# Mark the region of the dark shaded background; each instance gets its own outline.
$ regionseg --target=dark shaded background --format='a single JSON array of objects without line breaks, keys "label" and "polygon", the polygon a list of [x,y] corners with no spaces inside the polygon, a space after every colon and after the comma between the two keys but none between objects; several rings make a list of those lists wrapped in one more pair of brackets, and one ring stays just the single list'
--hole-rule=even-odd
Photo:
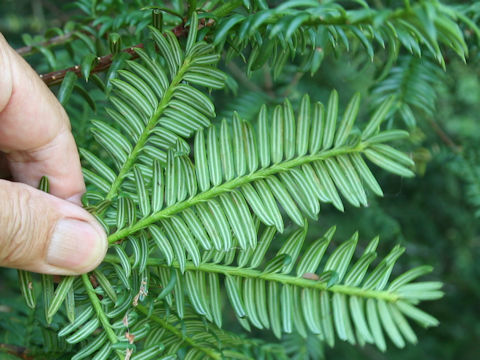
[{"label": "dark shaded background", "polygon": [[[364,242],[379,233],[382,238],[378,252],[385,255],[397,242],[407,247],[407,251],[398,264],[397,271],[422,264],[431,264],[436,268],[430,279],[445,281],[445,297],[439,301],[424,304],[423,308],[441,321],[440,327],[426,330],[418,329],[419,344],[399,350],[390,345],[387,353],[383,354],[371,347],[359,348],[340,343],[333,349],[326,349],[326,359],[479,359],[480,352],[480,228],[475,206],[471,204],[472,195],[467,191],[468,187],[480,186],[480,178],[469,179],[466,174],[471,168],[479,170],[480,159],[478,147],[480,143],[480,85],[478,78],[480,68],[476,49],[474,47],[467,65],[455,58],[448,59],[447,72],[441,74],[435,89],[438,95],[434,117],[418,113],[418,125],[408,146],[416,156],[419,172],[417,178],[406,180],[377,171],[385,194],[384,199],[373,199],[369,208],[359,210],[347,206],[344,216],[324,205],[318,224],[311,224],[310,234],[320,234],[332,224],[337,224],[338,239],[345,239],[358,229]],[[284,78],[266,88],[264,74],[254,74],[247,84],[241,83],[235,103],[221,103],[217,113],[227,116],[234,107],[246,118],[252,117],[262,101],[268,101],[265,93],[288,94],[294,103],[303,92],[309,92],[313,100],[325,100],[330,89],[336,87],[344,104],[354,91],[366,92],[373,81],[374,65],[361,64],[355,57],[345,54],[339,58],[327,57],[315,78],[305,76],[293,87],[289,86],[294,75],[286,71]],[[43,34],[47,28],[64,25],[78,10],[67,6],[70,1],[36,0],[0,0],[0,30],[14,47],[23,46],[22,34]],[[16,271],[0,268],[0,343],[11,343],[19,340],[13,338],[14,329],[5,327],[5,318],[22,328],[22,318],[12,320],[11,308],[21,301],[16,283]],[[84,119],[94,114],[73,104],[69,109],[77,142],[87,141],[83,130],[85,126]],[[43,56],[37,55],[27,58],[40,72],[47,70]],[[258,87],[261,93],[252,93],[252,84]]]}]

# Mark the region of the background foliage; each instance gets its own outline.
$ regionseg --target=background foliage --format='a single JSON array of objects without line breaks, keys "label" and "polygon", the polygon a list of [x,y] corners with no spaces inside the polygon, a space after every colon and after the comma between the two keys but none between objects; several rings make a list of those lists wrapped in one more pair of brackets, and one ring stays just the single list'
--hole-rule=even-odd
[{"label": "background foliage", "polygon": [[[230,118],[235,109],[243,119],[253,120],[262,104],[280,104],[287,95],[294,104],[299,104],[302,95],[307,92],[313,101],[320,100],[325,104],[332,88],[339,90],[342,109],[355,91],[361,93],[365,103],[374,108],[390,93],[396,92],[401,100],[397,112],[389,119],[394,126],[407,129],[411,134],[409,141],[403,144],[405,150],[413,154],[416,165],[416,177],[409,179],[397,177],[375,169],[375,174],[385,193],[383,198],[369,198],[368,208],[346,206],[344,215],[330,207],[323,207],[318,222],[310,222],[309,235],[312,241],[333,224],[337,225],[337,238],[347,240],[354,231],[359,230],[362,239],[369,239],[380,234],[379,254],[386,254],[396,243],[405,246],[407,254],[398,265],[403,270],[422,264],[431,264],[435,270],[428,278],[444,282],[445,297],[438,301],[424,304],[422,308],[442,321],[439,327],[418,331],[419,343],[400,350],[390,345],[387,353],[382,353],[370,346],[359,348],[339,341],[333,350],[314,341],[304,345],[324,349],[325,358],[418,359],[475,359],[480,352],[480,332],[478,303],[480,298],[480,264],[479,212],[480,206],[480,166],[478,113],[480,109],[479,58],[476,38],[471,30],[463,29],[470,52],[465,64],[451,49],[445,51],[445,72],[428,53],[420,59],[403,50],[386,76],[380,76],[388,57],[381,51],[371,60],[359,41],[352,43],[349,53],[341,44],[337,50],[326,51],[318,70],[313,76],[298,71],[299,60],[288,62],[275,80],[265,68],[252,72],[251,77],[244,76],[245,65],[239,60],[220,66],[229,75],[228,90],[214,92],[217,119]],[[89,22],[82,9],[68,1],[38,1],[8,0],[0,2],[0,30],[14,48],[36,41],[20,34],[41,34],[53,27],[75,28],[72,21]],[[0,343],[24,345],[19,341],[18,333],[26,342],[39,336],[38,329],[24,325],[31,313],[22,314],[25,310],[18,290],[16,271],[0,269]],[[91,108],[80,93],[74,91],[66,106],[71,118],[77,143],[94,151],[91,135],[86,130],[90,118],[104,118],[104,95],[92,85],[86,85],[96,102],[96,109]],[[68,49],[60,48],[53,53],[35,53],[27,58],[40,74],[74,65],[84,56],[80,37],[72,43],[76,51],[73,63]],[[120,23],[111,25],[114,31],[130,33],[122,38],[124,47],[136,43],[134,28],[150,23],[150,11],[145,11],[131,27]],[[475,3],[450,0],[450,5],[463,9],[472,5],[470,16],[475,20]],[[401,2],[391,1],[371,1],[371,7],[392,7]],[[125,1],[130,11],[139,11],[141,2]],[[253,336],[267,336],[266,341],[276,341],[270,335],[254,331]],[[235,328],[236,320],[225,317],[225,321]],[[106,40],[102,55],[111,51]],[[174,17],[166,16],[164,21],[175,23]],[[359,112],[367,113],[369,109],[364,107]]]}]

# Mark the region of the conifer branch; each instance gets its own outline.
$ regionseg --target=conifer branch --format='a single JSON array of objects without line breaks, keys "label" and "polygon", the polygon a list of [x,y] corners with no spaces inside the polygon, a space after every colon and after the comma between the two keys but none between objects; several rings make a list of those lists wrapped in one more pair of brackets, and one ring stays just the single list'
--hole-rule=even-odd
[{"label": "conifer branch", "polygon": [[[439,321],[416,305],[444,296],[439,281],[413,281],[433,271],[429,265],[415,267],[391,279],[396,261],[406,250],[398,244],[382,259],[378,259],[378,236],[364,246],[357,232],[341,244],[332,241],[336,227],[332,226],[319,238],[318,227],[308,236],[308,219],[317,220],[323,203],[344,212],[346,206],[369,207],[371,195],[384,196],[370,164],[403,177],[414,177],[412,156],[391,143],[408,137],[408,132],[383,126],[403,104],[410,109],[433,109],[437,73],[428,64],[434,60],[444,65],[444,49],[451,49],[463,59],[469,54],[462,24],[473,29],[474,25],[456,15],[458,9],[431,1],[380,8],[370,5],[286,1],[273,4],[233,0],[209,3],[189,1],[185,10],[172,11],[165,1],[142,9],[122,0],[115,5],[77,2],[88,16],[73,24],[74,31],[30,42],[16,51],[21,55],[41,52],[56,71],[39,75],[47,86],[61,85],[58,98],[64,105],[73,91],[95,109],[95,101],[74,80],[107,70],[105,94],[111,104],[89,126],[94,141],[79,143],[85,180],[89,187],[81,203],[104,225],[111,249],[93,275],[68,278],[55,287],[52,277],[42,276],[41,284],[26,272],[19,272],[20,288],[30,309],[45,306],[45,312],[30,311],[26,330],[20,329],[21,346],[0,344],[0,354],[11,354],[25,360],[40,360],[48,357],[144,359],[183,357],[190,359],[259,358],[285,359],[300,353],[314,334],[316,347],[333,346],[336,338],[355,344],[373,344],[385,352],[388,338],[399,348],[418,341],[410,322],[436,327]],[[332,50],[339,56],[344,52],[363,62],[368,54],[375,68],[382,56],[389,60],[370,95],[375,94],[367,109],[361,107],[360,93],[355,94],[344,109],[335,89],[326,103],[310,101],[307,74],[315,74]],[[234,316],[223,317],[225,298],[230,301],[230,310],[243,328],[270,331],[279,339],[278,352],[269,344],[222,330]],[[249,90],[260,90],[241,98],[223,101],[209,92],[229,86],[234,92],[238,85],[216,65],[224,56],[227,70]],[[55,54],[66,46],[75,52],[70,64],[55,60]],[[432,122],[431,126],[452,150],[457,145]],[[33,341],[37,324],[41,327],[43,342]],[[244,77],[265,72],[264,90],[258,76]],[[239,57],[245,61],[247,69],[235,67]],[[365,126],[357,123],[358,113],[367,118]],[[164,11],[175,17],[164,22]],[[48,184],[42,179],[41,190],[48,191]],[[308,92],[298,101],[298,90]],[[113,54],[103,52],[107,42]],[[286,83],[276,95],[274,87]],[[37,314],[46,315],[47,326]],[[405,63],[397,62],[407,52]],[[249,122],[258,112],[257,123]],[[290,232],[291,224],[300,226]]]},{"label": "conifer branch", "polygon": [[184,64],[179,70],[172,81],[169,87],[166,91],[154,114],[153,114],[127,160],[120,171],[111,187],[109,192],[106,197],[106,200],[110,200],[117,195],[118,190],[125,176],[131,169],[137,159],[138,156],[144,147],[149,138],[151,131],[157,124],[157,122],[170,102],[174,89],[181,81],[185,72],[191,64],[186,60]]},{"label": "conifer branch", "polygon": [[294,159],[280,163],[244,176],[239,177],[212,188],[193,197],[184,201],[178,202],[175,204],[150,215],[137,222],[133,225],[125,228],[109,236],[108,240],[110,244],[115,243],[160,220],[167,218],[195,205],[236,189],[246,184],[302,165],[308,163],[341,155],[361,152],[366,145],[361,143],[355,147],[341,147],[321,152],[317,154],[294,158]]}]

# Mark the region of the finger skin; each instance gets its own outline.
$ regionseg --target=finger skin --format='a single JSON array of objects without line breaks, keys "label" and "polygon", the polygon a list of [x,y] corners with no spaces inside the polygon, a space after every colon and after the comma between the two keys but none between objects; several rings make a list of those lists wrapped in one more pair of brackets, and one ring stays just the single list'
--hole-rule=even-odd
[{"label": "finger skin", "polygon": [[[10,267],[43,273],[63,275],[74,275],[87,272],[98,266],[107,251],[108,244],[104,230],[89,213],[73,203],[80,204],[80,197],[85,190],[78,153],[70,128],[68,116],[61,105],[35,72],[8,44],[0,33],[0,168],[2,177],[10,175],[15,182],[0,180],[0,266]],[[51,195],[35,189],[42,176],[48,176]]]},{"label": "finger skin", "polygon": [[[91,215],[79,206],[23,184],[0,180],[0,244],[0,266],[22,269],[41,273],[65,275],[74,275],[87,272],[97,267],[105,255],[108,245],[104,231]],[[63,251],[61,259],[63,267],[56,266],[51,263],[52,240],[60,222],[65,220],[76,220],[81,226],[71,230],[72,236],[58,239],[68,251]],[[82,230],[93,227],[93,237],[91,232]],[[64,243],[70,241],[70,245]]]},{"label": "finger skin", "polygon": [[0,33],[0,151],[4,152],[9,165],[10,172],[14,180],[36,186],[42,176],[47,176],[49,180],[51,193],[65,199],[71,198],[78,202],[81,195],[85,190],[78,153],[74,139],[71,133],[69,120],[65,111],[54,95],[42,81],[36,73],[7,43]]}]

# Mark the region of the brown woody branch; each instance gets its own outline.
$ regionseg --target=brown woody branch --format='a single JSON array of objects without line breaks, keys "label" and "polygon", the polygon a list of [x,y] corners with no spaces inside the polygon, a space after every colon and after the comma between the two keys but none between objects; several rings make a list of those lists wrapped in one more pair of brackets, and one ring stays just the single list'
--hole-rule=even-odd
[{"label": "brown woody branch", "polygon": [[[48,86],[52,86],[61,83],[67,72],[74,72],[78,77],[82,77],[81,70],[81,65],[76,65],[69,68],[40,75],[40,77],[44,82]],[[109,54],[104,56],[97,58],[95,67],[91,69],[90,73],[95,73],[102,72],[106,70],[111,66],[113,60],[114,54]],[[131,55],[131,59],[137,58],[138,56],[134,50],[136,48],[142,48],[144,44],[137,44],[137,45],[122,50],[122,51]]]},{"label": "brown woody branch", "polygon": [[[52,86],[61,83],[67,72],[74,72],[78,77],[82,77],[81,69],[81,65],[76,65],[69,68],[40,75],[41,78],[47,86]],[[95,66],[90,73],[97,73],[105,71],[111,66],[113,59],[114,54],[109,54],[101,57],[98,57]],[[186,35],[188,33],[188,29],[182,24],[173,28],[171,31],[179,38]],[[120,51],[125,52],[131,55],[131,59],[137,58],[138,56],[134,50],[134,48],[142,48],[144,44],[138,44]],[[210,22],[206,23],[202,21],[199,24],[199,29],[205,26],[210,26],[214,23]]]}]

